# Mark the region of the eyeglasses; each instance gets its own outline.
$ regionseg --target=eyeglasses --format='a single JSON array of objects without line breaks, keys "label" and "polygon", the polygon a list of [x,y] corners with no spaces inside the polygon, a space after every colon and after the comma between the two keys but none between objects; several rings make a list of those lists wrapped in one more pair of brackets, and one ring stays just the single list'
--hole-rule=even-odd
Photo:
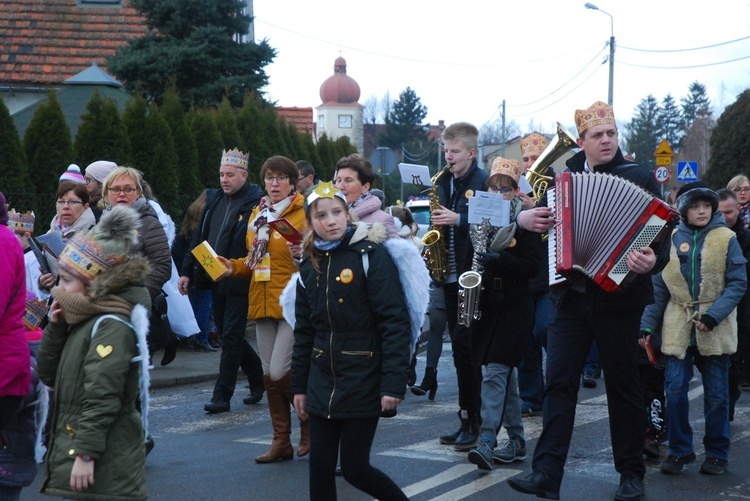
[{"label": "eyeglasses", "polygon": [[265,176],[264,179],[265,183],[272,184],[275,180],[279,183],[283,183],[288,181],[289,180],[289,176],[285,175],[281,175],[277,176]]},{"label": "eyeglasses", "polygon": [[87,176],[85,177],[84,178],[84,184],[88,185],[89,184],[93,182],[95,182],[97,181],[93,178]]},{"label": "eyeglasses", "polygon": [[111,187],[109,188],[108,189],[109,193],[115,195],[122,193],[129,195],[139,190],[137,188],[129,187],[120,188],[116,187]]},{"label": "eyeglasses", "polygon": [[74,200],[58,200],[57,202],[56,200],[56,205],[61,207],[67,205],[73,207],[78,205],[82,205],[83,203],[82,201]]},{"label": "eyeglasses", "polygon": [[512,188],[504,187],[499,187],[491,186],[487,189],[492,193],[502,193],[500,194],[506,195],[512,192],[513,190]]},{"label": "eyeglasses", "polygon": [[746,193],[750,192],[750,187],[737,187],[739,188],[735,188],[732,190],[736,193]]}]

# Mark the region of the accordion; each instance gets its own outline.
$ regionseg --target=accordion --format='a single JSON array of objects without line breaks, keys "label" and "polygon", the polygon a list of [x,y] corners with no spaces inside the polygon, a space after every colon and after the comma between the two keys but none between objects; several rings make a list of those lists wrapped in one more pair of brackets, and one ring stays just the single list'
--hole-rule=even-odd
[{"label": "accordion", "polygon": [[633,280],[637,275],[626,266],[626,256],[632,251],[648,246],[655,249],[669,236],[679,220],[679,215],[668,205],[637,185],[621,177],[599,173],[578,173],[564,172],[556,176],[554,190],[548,190],[548,202],[555,212],[555,226],[550,231],[548,241],[550,286],[562,282],[573,272],[581,272],[606,291],[613,291]]}]

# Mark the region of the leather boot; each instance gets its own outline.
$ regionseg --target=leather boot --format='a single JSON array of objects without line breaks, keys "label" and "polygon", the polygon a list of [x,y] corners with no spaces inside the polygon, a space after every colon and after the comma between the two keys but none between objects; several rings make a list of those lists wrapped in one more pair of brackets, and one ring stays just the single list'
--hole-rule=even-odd
[{"label": "leather boot", "polygon": [[[310,445],[309,444],[309,433],[307,421],[300,420],[300,440],[297,452],[297,457],[302,457],[309,454]],[[275,383],[277,388],[286,398],[293,407],[294,402],[294,396],[291,391],[291,373],[289,372],[281,379]]]},{"label": "leather boot", "polygon": [[294,451],[290,442],[291,426],[291,410],[287,399],[268,375],[263,375],[264,381],[273,430],[273,440],[270,448],[265,454],[255,458],[256,463],[270,463],[278,461],[284,461],[293,459]]},{"label": "leather boot", "polygon": [[428,400],[434,400],[435,394],[438,386],[436,369],[427,367],[422,381],[419,385],[413,386],[410,389],[413,394],[419,396],[423,396],[429,392]]}]

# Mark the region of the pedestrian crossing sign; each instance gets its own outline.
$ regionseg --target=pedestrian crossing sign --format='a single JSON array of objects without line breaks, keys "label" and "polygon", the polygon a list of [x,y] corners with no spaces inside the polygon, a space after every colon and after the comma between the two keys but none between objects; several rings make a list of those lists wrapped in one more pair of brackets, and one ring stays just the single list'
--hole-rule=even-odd
[{"label": "pedestrian crossing sign", "polygon": [[678,181],[689,182],[694,182],[698,180],[698,162],[692,162],[685,161],[681,162],[678,162],[678,166],[677,171],[678,172],[677,179]]}]

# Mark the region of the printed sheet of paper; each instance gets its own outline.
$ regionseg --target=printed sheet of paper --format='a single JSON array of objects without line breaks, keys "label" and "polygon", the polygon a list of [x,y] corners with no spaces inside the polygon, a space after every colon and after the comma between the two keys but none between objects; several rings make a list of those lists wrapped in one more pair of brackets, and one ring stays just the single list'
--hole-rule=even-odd
[{"label": "printed sheet of paper", "polygon": [[399,163],[398,166],[402,181],[403,184],[412,185],[419,187],[428,187],[432,186],[431,179],[428,166],[422,165],[403,163]]},{"label": "printed sheet of paper", "polygon": [[509,225],[510,207],[510,202],[503,199],[503,195],[481,191],[477,191],[473,197],[468,199],[468,222],[471,224],[481,224],[483,218],[489,218],[492,226],[499,227],[503,227]]},{"label": "printed sheet of paper", "polygon": [[191,252],[199,263],[205,270],[208,273],[212,280],[215,280],[228,270],[227,269],[222,262],[218,260],[216,252],[214,250],[207,241],[204,241],[194,248]]},{"label": "printed sheet of paper", "polygon": [[[532,193],[533,189],[533,188],[527,180],[526,180],[525,176],[521,176],[518,182],[521,193],[530,194]],[[554,182],[551,183],[554,184]]]}]

